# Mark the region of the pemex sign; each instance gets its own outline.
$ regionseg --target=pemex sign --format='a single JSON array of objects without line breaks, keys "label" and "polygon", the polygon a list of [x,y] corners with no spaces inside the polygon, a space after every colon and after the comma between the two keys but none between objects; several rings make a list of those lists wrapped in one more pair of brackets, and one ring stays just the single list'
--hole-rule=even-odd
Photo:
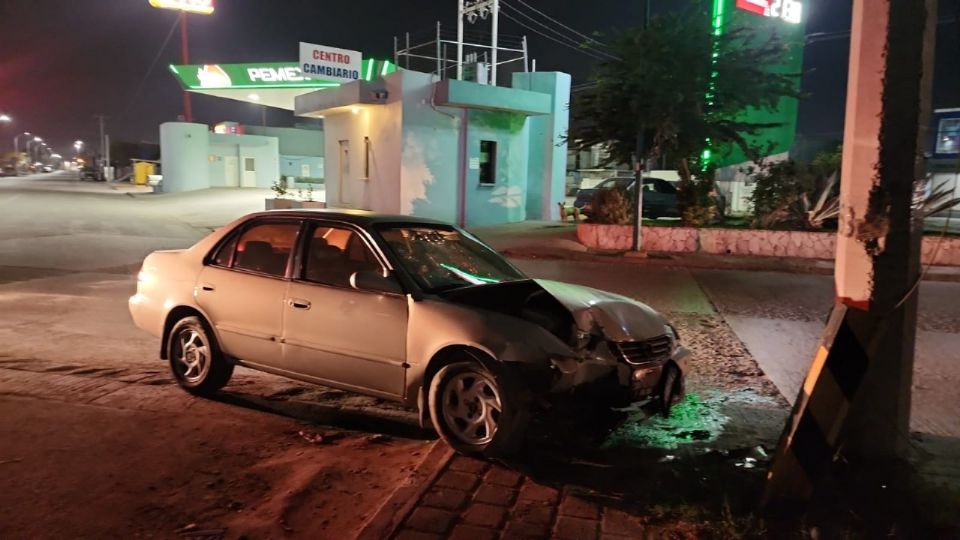
[{"label": "pemex sign", "polygon": [[[192,90],[262,89],[277,88],[322,88],[339,86],[342,82],[326,77],[314,77],[306,75],[298,62],[274,62],[272,63],[226,64],[171,65],[170,69],[185,88]],[[361,60],[359,65],[357,78],[370,81],[377,76],[383,76],[396,70],[396,65],[389,61],[380,61],[372,59]]]}]

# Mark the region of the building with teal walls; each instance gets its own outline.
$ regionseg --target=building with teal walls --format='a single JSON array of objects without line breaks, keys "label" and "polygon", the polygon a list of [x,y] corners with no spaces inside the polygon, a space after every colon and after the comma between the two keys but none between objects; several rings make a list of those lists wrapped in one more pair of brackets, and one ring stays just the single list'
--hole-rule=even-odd
[{"label": "building with teal walls", "polygon": [[320,129],[311,129],[247,125],[243,127],[246,134],[274,137],[278,139],[280,174],[283,177],[298,179],[308,179],[316,183],[322,181],[324,177],[324,131]]},{"label": "building with teal walls", "polygon": [[517,73],[510,88],[446,79],[414,71],[400,70],[373,81],[358,81],[296,97],[296,115],[324,119],[326,168],[326,198],[328,206],[428,217],[472,226],[516,222],[532,219],[558,219],[557,203],[563,200],[566,152],[565,135],[570,91],[570,76],[562,73]]},{"label": "building with teal walls", "polygon": [[282,177],[302,178],[307,177],[322,183],[324,172],[323,144],[324,138],[323,131],[291,128],[247,127],[242,134],[212,132],[206,124],[169,122],[160,125],[162,192],[190,191],[215,187],[258,188],[269,188]]}]

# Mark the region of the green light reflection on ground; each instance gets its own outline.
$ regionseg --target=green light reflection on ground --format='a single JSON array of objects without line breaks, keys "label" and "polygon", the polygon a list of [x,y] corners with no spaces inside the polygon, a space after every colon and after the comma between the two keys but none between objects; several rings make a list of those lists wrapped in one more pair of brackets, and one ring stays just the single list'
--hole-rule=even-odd
[{"label": "green light reflection on ground", "polygon": [[718,411],[715,403],[708,403],[696,394],[687,394],[684,399],[673,407],[670,418],[665,418],[659,415],[648,417],[641,412],[636,418],[632,417],[609,436],[604,446],[610,448],[627,446],[675,449],[682,445],[715,440],[719,436],[730,419]]}]

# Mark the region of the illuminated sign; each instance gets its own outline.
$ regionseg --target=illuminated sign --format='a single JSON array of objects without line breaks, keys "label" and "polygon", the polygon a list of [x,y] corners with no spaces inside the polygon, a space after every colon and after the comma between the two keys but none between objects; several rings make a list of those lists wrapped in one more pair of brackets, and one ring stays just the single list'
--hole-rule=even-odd
[{"label": "illuminated sign", "polygon": [[797,24],[802,23],[803,9],[803,4],[801,0],[736,0],[736,5],[739,9],[755,13],[764,16],[781,19],[788,23]]},{"label": "illuminated sign", "polygon": [[[319,76],[315,79],[306,76],[298,63],[292,62],[277,62],[273,63],[235,64],[170,65],[170,69],[185,88],[193,90],[251,89],[287,88],[322,88],[339,86],[341,81]],[[357,71],[361,80],[370,80],[396,71],[396,65],[389,61],[382,61],[369,59],[361,61]]]},{"label": "illuminated sign", "polygon": [[193,13],[209,15],[214,12],[214,0],[149,0],[150,5],[157,8],[170,9]]},{"label": "illuminated sign", "polygon": [[362,52],[300,42],[300,68],[304,76],[310,79],[318,79],[347,82],[364,78]]}]

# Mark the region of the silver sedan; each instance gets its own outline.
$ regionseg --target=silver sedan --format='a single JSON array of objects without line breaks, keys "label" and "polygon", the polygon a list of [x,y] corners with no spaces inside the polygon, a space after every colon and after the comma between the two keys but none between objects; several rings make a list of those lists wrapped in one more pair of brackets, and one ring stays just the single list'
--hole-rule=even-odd
[{"label": "silver sedan", "polygon": [[145,258],[129,308],[136,325],[160,338],[160,357],[169,361],[173,376],[186,391],[204,396],[222,389],[238,365],[300,380],[394,400],[419,410],[422,425],[432,424],[443,439],[459,452],[491,455],[512,452],[521,443],[527,421],[539,403],[562,397],[582,398],[617,407],[644,400],[667,412],[683,391],[688,353],[671,324],[655,310],[629,298],[576,285],[528,278],[488,246],[462,229],[437,221],[362,212],[301,210],[264,212],[247,215],[185,250],[158,251]]}]

